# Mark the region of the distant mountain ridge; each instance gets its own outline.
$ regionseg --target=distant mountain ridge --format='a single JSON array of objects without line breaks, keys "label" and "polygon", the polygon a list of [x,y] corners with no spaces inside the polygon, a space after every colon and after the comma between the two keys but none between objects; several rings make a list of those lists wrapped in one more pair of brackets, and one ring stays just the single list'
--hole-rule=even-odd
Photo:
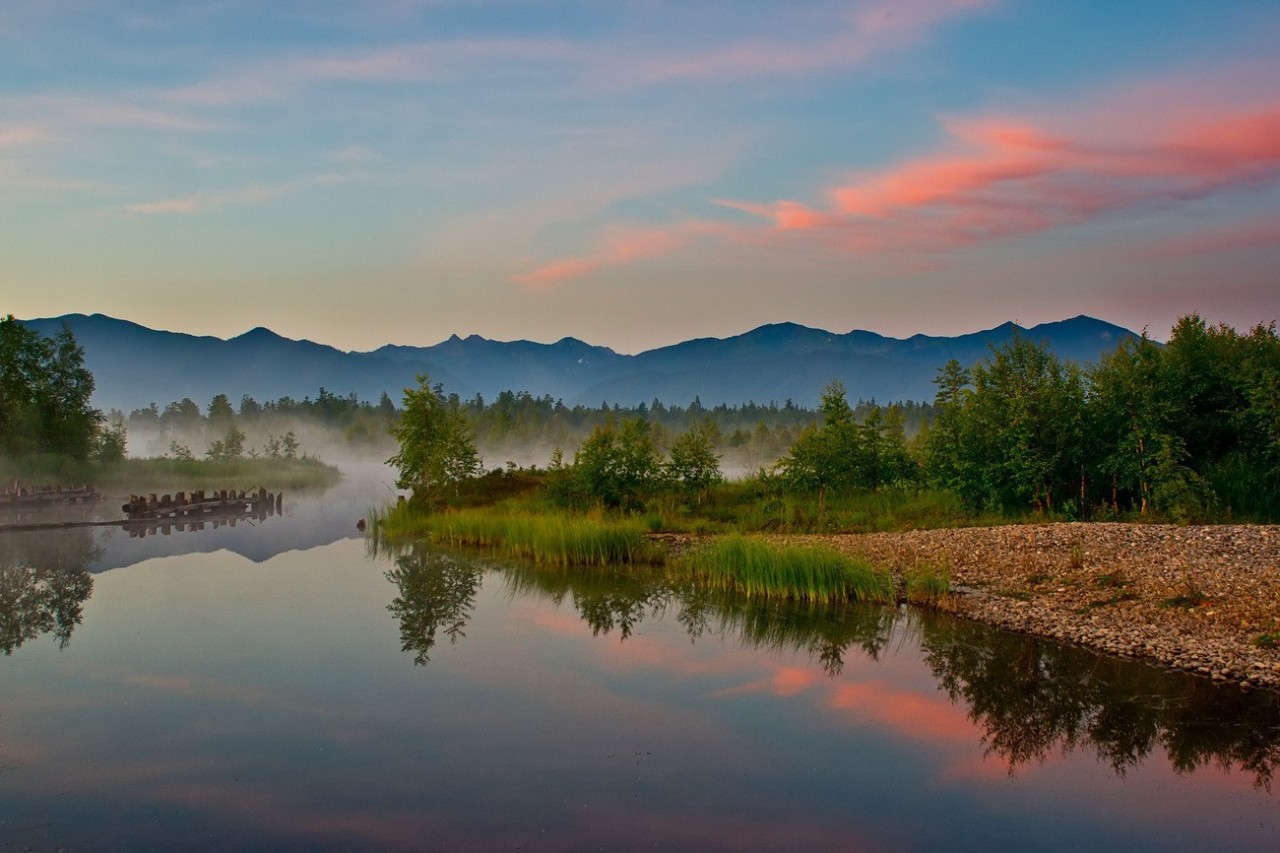
[{"label": "distant mountain ridge", "polygon": [[455,336],[428,347],[387,345],[370,352],[346,352],[307,340],[292,340],[260,327],[228,339],[162,331],[102,315],[70,315],[21,321],[44,335],[54,334],[67,322],[84,350],[86,363],[98,382],[93,404],[125,411],[188,397],[203,405],[220,392],[236,403],[246,394],[258,400],[312,396],[320,389],[376,402],[385,390],[395,401],[423,372],[466,399],[479,393],[488,401],[504,390],[551,396],[571,405],[636,404],[654,400],[683,405],[697,398],[705,405],[793,401],[809,407],[817,403],[822,388],[834,378],[844,382],[851,400],[932,400],[937,368],[952,358],[970,366],[1017,334],[1047,344],[1060,358],[1080,363],[1095,361],[1125,338],[1137,338],[1132,331],[1085,315],[1026,328],[1010,323],[958,337],[913,336],[902,340],[860,330],[839,334],[791,323],[768,324],[729,338],[700,338],[628,356],[569,337],[551,344]]}]

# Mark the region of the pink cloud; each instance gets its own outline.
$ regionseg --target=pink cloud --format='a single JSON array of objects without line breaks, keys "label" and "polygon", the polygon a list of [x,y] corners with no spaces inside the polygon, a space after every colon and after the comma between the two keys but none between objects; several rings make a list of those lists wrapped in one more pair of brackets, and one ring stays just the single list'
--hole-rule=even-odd
[{"label": "pink cloud", "polygon": [[1146,126],[1126,128],[1123,136],[1109,135],[1107,115],[1098,115],[1090,128],[1073,133],[1044,122],[998,118],[946,122],[952,142],[948,151],[855,177],[826,191],[828,205],[820,207],[787,200],[767,205],[733,202],[732,207],[772,219],[773,233],[810,232],[814,239],[857,252],[900,249],[939,250],[1090,222],[1118,212],[1159,208],[1280,179],[1280,103],[1226,112],[1189,107],[1179,116],[1166,115]]},{"label": "pink cloud", "polygon": [[566,282],[604,269],[621,265],[637,260],[666,254],[688,243],[701,229],[695,225],[679,225],[667,228],[619,229],[603,238],[595,251],[589,255],[558,259],[528,272],[513,276],[514,282],[533,292],[547,292]]}]

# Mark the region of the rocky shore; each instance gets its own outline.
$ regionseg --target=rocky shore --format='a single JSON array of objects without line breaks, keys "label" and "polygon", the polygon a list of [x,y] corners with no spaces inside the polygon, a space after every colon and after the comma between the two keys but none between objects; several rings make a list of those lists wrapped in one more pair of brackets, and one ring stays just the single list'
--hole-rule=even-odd
[{"label": "rocky shore", "polygon": [[1066,523],[806,537],[900,573],[922,563],[946,568],[953,591],[941,606],[955,613],[1015,631],[1049,637],[1112,654],[1136,658],[1251,688],[1280,689],[1280,526],[1240,525],[1184,526],[1113,523]]}]

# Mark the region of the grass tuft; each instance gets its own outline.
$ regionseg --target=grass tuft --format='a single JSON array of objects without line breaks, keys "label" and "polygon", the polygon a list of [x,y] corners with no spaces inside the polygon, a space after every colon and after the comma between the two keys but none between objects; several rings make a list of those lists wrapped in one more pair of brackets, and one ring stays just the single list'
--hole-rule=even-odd
[{"label": "grass tuft", "polygon": [[369,516],[374,535],[380,538],[425,536],[438,544],[450,547],[471,547],[551,566],[601,566],[619,564],[661,564],[666,551],[647,538],[648,526],[643,519],[548,513],[513,512],[497,508],[468,509],[425,514],[406,503],[384,510],[371,510]]},{"label": "grass tuft", "polygon": [[733,535],[720,538],[708,545],[689,552],[674,567],[675,573],[709,589],[732,592],[754,597],[791,599],[821,604],[849,601],[889,602],[893,597],[888,575],[876,572],[869,564],[854,560],[831,549],[807,546],[777,546],[756,538]]}]

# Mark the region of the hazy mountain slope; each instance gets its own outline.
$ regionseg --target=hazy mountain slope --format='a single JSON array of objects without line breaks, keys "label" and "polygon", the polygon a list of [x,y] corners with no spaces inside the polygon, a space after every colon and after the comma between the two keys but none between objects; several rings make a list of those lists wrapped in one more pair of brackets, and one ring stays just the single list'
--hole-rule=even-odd
[{"label": "hazy mountain slope", "polygon": [[226,393],[236,404],[245,393],[259,400],[316,395],[318,388],[375,402],[384,390],[397,400],[421,371],[465,398],[481,393],[487,401],[506,389],[596,406],[602,402],[630,405],[655,399],[683,405],[698,397],[704,405],[791,400],[806,407],[815,404],[822,388],[834,378],[845,382],[850,399],[931,400],[936,369],[951,358],[970,365],[1016,334],[1047,343],[1061,357],[1080,362],[1094,361],[1132,331],[1084,316],[1024,329],[1011,323],[957,337],[916,336],[899,340],[864,331],[838,334],[790,323],[769,324],[736,336],[692,340],[631,356],[568,337],[553,344],[454,337],[430,347],[385,346],[370,353],[346,352],[309,341],[294,341],[260,327],[230,340],[160,331],[101,315],[78,315],[23,321],[44,334],[55,334],[65,320],[73,329],[97,381],[96,406],[128,410],[189,397],[204,406],[215,394]]}]

